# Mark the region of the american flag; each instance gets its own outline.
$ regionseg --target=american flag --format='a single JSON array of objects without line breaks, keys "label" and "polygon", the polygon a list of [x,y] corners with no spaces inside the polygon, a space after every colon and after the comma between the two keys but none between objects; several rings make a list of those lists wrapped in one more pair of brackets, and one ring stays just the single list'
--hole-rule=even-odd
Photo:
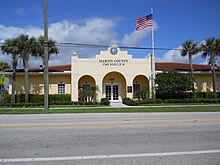
[{"label": "american flag", "polygon": [[136,19],[136,30],[142,30],[147,27],[149,26],[153,26],[153,18],[151,13],[150,15],[149,15]]}]

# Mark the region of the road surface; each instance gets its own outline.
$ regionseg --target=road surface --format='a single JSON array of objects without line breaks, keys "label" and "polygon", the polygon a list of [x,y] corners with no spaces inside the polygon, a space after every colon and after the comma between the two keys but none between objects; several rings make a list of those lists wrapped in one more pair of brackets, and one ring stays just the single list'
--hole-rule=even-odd
[{"label": "road surface", "polygon": [[33,115],[0,115],[0,164],[49,164],[54,165],[58,164],[95,165],[144,165],[148,164],[157,165],[168,165],[175,164],[188,165],[192,164],[207,165],[220,165],[220,112],[213,112],[211,113],[124,113],[102,114],[55,114]]}]

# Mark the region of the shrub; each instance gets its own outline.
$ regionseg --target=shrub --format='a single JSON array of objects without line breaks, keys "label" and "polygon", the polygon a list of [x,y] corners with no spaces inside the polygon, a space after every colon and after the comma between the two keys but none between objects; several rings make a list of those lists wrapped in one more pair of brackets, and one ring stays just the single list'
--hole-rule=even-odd
[{"label": "shrub", "polygon": [[156,100],[152,99],[148,99],[144,100],[140,100],[136,102],[140,105],[147,104],[158,104],[163,103],[162,99],[154,99]]},{"label": "shrub", "polygon": [[34,94],[29,94],[29,102],[33,103],[44,102],[44,95]]},{"label": "shrub", "polygon": [[2,94],[2,99],[3,105],[6,104],[10,104],[11,102],[11,95],[7,94],[3,95]]},{"label": "shrub", "polygon": [[125,104],[130,106],[134,106],[138,104],[137,102],[129,98],[123,98],[123,101],[122,99],[123,104]]},{"label": "shrub", "polygon": [[49,102],[60,101],[71,101],[71,95],[69,94],[52,94],[54,95],[49,95]]},{"label": "shrub", "polygon": [[90,102],[85,102],[84,105],[98,105],[98,102],[88,101]]},{"label": "shrub", "polygon": [[101,105],[110,105],[110,101],[106,98],[101,98]]},{"label": "shrub", "polygon": [[[42,102],[38,102],[40,103],[17,103],[14,105],[12,106],[15,107],[31,107],[38,106],[42,106],[45,104]],[[7,106],[10,106],[10,104],[7,104]]]},{"label": "shrub", "polygon": [[25,94],[16,94],[15,97],[15,102],[18,103],[24,103],[25,101]]},{"label": "shrub", "polygon": [[74,100],[73,105],[79,105],[79,102],[75,101]]},{"label": "shrub", "polygon": [[196,98],[194,99],[168,99],[164,100],[164,103],[210,103],[214,104],[216,103],[220,103],[220,99],[216,99],[202,98]]},{"label": "shrub", "polygon": [[192,88],[192,83],[190,78],[183,74],[179,74],[178,72],[174,71],[167,71],[169,72],[164,72],[158,76],[156,80],[155,79],[156,85],[157,83],[156,90],[157,98],[164,99],[162,100],[169,99],[173,99],[180,98],[178,99],[186,98],[188,94],[187,95],[187,91],[190,91]]},{"label": "shrub", "polygon": [[50,105],[73,105],[73,102],[71,101],[54,101],[50,102]]},{"label": "shrub", "polygon": [[163,103],[181,103],[181,99],[167,99],[163,101],[165,102]]}]

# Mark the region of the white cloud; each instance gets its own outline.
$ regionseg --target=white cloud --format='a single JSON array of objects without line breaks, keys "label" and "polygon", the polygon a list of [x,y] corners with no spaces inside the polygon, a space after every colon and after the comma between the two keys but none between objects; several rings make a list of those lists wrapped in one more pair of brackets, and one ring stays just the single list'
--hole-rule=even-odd
[{"label": "white cloud", "polygon": [[[151,28],[146,28],[141,31],[135,31],[130,34],[125,34],[121,40],[117,38],[117,33],[114,28],[117,26],[117,22],[110,19],[98,18],[90,18],[82,21],[80,23],[67,20],[64,20],[59,22],[53,23],[49,25],[49,37],[54,39],[59,43],[63,42],[80,43],[91,44],[112,45],[135,46],[144,38],[151,32]],[[96,48],[98,49],[88,47],[84,48],[74,47],[60,47],[60,55],[52,55],[49,62],[49,65],[55,65],[70,64],[71,54],[76,51],[79,57],[92,57],[99,52],[102,48]],[[23,33],[36,37],[43,34],[43,29],[39,27],[28,26],[23,28],[19,27],[0,25],[0,32],[1,30],[0,38],[0,42],[2,42],[6,39],[15,37],[20,34]],[[38,59],[34,57],[31,57],[30,62],[30,67],[37,67],[41,63],[41,59]],[[11,63],[11,56],[2,55],[0,51],[0,60],[5,61]],[[155,31],[158,27],[155,22]],[[19,67],[23,67],[21,64]]]},{"label": "white cloud", "polygon": [[[189,59],[188,56],[183,57],[183,55],[182,57],[179,49],[182,49],[182,46],[180,46],[175,49],[177,50],[173,49],[175,50],[171,50],[166,53],[161,57],[155,57],[156,62],[176,62],[189,63]],[[196,55],[193,55],[193,63],[201,63],[201,53],[197,53]]]},{"label": "white cloud", "polygon": [[[140,31],[136,31],[136,30],[134,31],[130,34],[125,34],[122,40],[121,44],[124,46],[136,46],[138,43],[140,41],[150,34],[151,34],[152,29],[150,28],[152,27],[148,27]],[[154,30],[155,32],[158,28],[158,26],[156,22],[154,22]]]},{"label": "white cloud", "polygon": [[38,36],[42,34],[43,34],[43,29],[42,29],[38,27],[29,26],[22,28],[11,26],[5,26],[0,24],[0,32],[1,30],[0,39],[3,40],[4,40],[8,38],[12,38],[17,36],[22,33],[29,34],[27,35],[34,36]]},{"label": "white cloud", "polygon": [[155,61],[156,60],[158,62],[188,62],[188,58],[187,56],[183,57],[181,55],[180,50],[177,49],[181,49],[182,47],[183,46],[178,46],[180,47],[176,48],[177,50],[171,50],[166,53],[161,57],[156,57]]}]

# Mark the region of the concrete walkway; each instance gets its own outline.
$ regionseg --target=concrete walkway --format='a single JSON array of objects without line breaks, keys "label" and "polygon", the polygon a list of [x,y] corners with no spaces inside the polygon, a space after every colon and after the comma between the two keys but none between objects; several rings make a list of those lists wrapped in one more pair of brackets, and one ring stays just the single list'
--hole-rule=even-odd
[{"label": "concrete walkway", "polygon": [[125,107],[130,107],[120,102],[111,102],[110,105],[110,107],[116,108]]}]

